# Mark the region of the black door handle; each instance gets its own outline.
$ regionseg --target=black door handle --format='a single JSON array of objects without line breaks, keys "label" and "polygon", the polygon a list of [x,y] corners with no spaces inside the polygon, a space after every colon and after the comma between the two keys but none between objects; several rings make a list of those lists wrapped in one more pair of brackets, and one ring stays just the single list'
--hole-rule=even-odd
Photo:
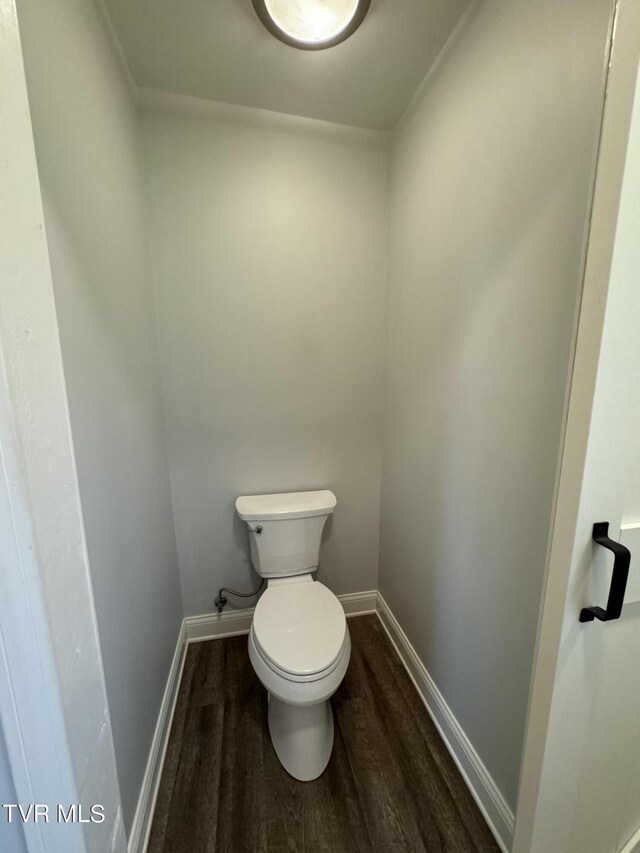
[{"label": "black door handle", "polygon": [[588,622],[597,619],[603,621],[615,620],[621,616],[630,564],[630,551],[623,545],[609,538],[608,534],[609,522],[602,522],[594,524],[592,537],[595,542],[614,553],[614,566],[606,610],[596,606],[582,609],[580,613],[580,622]]}]

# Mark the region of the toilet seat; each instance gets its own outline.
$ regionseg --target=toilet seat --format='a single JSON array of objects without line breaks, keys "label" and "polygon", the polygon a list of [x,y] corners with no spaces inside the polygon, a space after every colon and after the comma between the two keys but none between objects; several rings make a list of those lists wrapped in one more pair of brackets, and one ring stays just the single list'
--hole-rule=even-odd
[{"label": "toilet seat", "polygon": [[266,656],[256,641],[253,629],[250,632],[250,640],[254,647],[256,653],[266,668],[281,679],[293,683],[312,683],[319,682],[329,677],[335,670],[339,668],[345,657],[345,652],[350,645],[348,632],[346,633],[341,649],[338,655],[331,665],[324,669],[309,675],[294,674],[282,669],[270,659]]},{"label": "toilet seat", "polygon": [[296,676],[279,669],[257,649],[253,628],[249,635],[248,647],[251,663],[258,678],[269,694],[288,704],[300,707],[316,704],[327,700],[339,687],[346,673],[349,663],[351,651],[350,635],[347,628],[342,650],[334,664],[328,669],[310,676]]},{"label": "toilet seat", "polygon": [[309,577],[308,581],[269,586],[257,604],[251,630],[256,649],[267,665],[284,678],[296,681],[300,680],[309,681],[323,678],[337,666],[343,655],[348,635],[345,614],[340,602],[330,590],[319,582],[315,582]]}]

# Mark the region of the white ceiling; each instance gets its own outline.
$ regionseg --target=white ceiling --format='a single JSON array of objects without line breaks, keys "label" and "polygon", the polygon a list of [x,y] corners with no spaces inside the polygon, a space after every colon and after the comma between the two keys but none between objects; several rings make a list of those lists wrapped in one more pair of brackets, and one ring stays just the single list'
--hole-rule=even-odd
[{"label": "white ceiling", "polygon": [[355,34],[340,45],[322,51],[303,51],[287,46],[273,37],[259,21],[249,0],[104,0],[135,82],[140,86],[224,102],[262,108],[362,127],[388,129],[393,127],[471,0],[373,0],[367,17]]}]

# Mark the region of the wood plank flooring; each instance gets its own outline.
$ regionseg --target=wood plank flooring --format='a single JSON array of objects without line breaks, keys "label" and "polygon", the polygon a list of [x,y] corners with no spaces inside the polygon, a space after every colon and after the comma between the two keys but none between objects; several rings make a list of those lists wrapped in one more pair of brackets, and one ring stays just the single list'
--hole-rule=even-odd
[{"label": "wood plank flooring", "polygon": [[334,751],[327,770],[316,782],[297,783],[281,767],[271,745],[267,725],[266,692],[254,674],[248,657],[246,636],[192,644],[188,650],[149,842],[148,853],[330,853],[415,851],[433,853],[500,853],[496,844],[376,616],[365,616],[349,619],[353,650],[347,675],[332,700],[335,723]]}]

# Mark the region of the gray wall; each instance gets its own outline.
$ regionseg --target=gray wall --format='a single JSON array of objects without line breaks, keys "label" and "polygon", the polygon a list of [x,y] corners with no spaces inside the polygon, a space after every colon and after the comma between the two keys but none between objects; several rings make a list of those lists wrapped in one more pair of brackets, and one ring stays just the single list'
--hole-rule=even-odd
[{"label": "gray wall", "polygon": [[[8,809],[0,808],[0,850],[7,853],[26,853],[27,849],[21,824],[14,819],[9,823],[7,819]],[[0,724],[0,804],[13,804],[17,803],[15,788],[5,742],[2,726]]]},{"label": "gray wall", "polygon": [[58,4],[20,0],[18,7],[55,292],[76,459],[125,822],[130,827],[182,614],[165,445],[153,297],[146,244],[147,233],[137,120],[132,93],[102,19],[91,0],[67,0]]},{"label": "gray wall", "polygon": [[381,386],[386,282],[387,192],[387,138],[385,134],[184,98],[146,94],[143,99],[154,258],[162,349],[174,509],[186,614],[208,612],[221,583],[244,589],[256,584],[250,568],[246,526],[235,517],[234,500],[239,494],[332,488],[338,497],[338,508],[327,528],[319,578],[338,594],[377,587],[381,435]]},{"label": "gray wall", "polygon": [[611,5],[607,0],[516,0],[475,2],[394,133],[390,167],[390,279],[387,392],[382,496],[380,589],[510,806],[515,806],[523,733],[559,443],[574,313],[580,278],[586,218],[602,101],[603,60]]}]

